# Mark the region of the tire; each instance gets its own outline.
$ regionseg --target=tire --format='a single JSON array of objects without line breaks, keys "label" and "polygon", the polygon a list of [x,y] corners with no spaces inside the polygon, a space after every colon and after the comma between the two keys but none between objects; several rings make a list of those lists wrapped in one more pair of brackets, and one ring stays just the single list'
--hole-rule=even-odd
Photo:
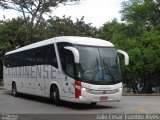
[{"label": "tire", "polygon": [[15,83],[13,83],[12,86],[12,95],[15,97],[19,96],[18,95],[17,88]]},{"label": "tire", "polygon": [[50,96],[51,102],[55,104],[56,106],[60,106],[61,102],[59,95],[59,91],[57,86],[53,86],[55,87],[52,87],[52,90]]},{"label": "tire", "polygon": [[97,103],[96,102],[92,102],[91,105],[92,106],[96,106]]},{"label": "tire", "polygon": [[55,86],[51,87],[50,94],[50,100],[52,104],[55,104],[54,95],[54,87]]}]

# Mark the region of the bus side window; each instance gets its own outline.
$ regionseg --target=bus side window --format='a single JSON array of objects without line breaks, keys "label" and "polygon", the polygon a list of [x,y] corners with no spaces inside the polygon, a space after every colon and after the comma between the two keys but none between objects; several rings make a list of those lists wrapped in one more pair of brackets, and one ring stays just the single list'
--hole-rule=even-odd
[{"label": "bus side window", "polygon": [[27,66],[31,66],[36,64],[35,61],[35,49],[29,49],[31,50],[27,50],[25,56],[26,54],[26,64]]},{"label": "bus side window", "polygon": [[47,64],[51,65],[57,68],[58,68],[58,66],[56,54],[54,45],[51,45],[47,46],[47,56],[45,58],[44,63]]},{"label": "bus side window", "polygon": [[18,53],[17,53],[13,55],[12,56],[12,67],[18,67],[19,65]]},{"label": "bus side window", "polygon": [[36,49],[36,53],[35,57],[36,65],[42,65],[44,63],[45,51],[46,51],[45,47],[41,47]]},{"label": "bus side window", "polygon": [[10,63],[11,59],[10,61],[10,56],[5,56],[4,61],[4,66],[6,67],[10,67]]}]

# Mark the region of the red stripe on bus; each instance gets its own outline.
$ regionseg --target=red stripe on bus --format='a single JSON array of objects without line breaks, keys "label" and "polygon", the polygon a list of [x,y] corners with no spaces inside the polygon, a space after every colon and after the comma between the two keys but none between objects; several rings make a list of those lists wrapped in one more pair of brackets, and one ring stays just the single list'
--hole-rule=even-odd
[{"label": "red stripe on bus", "polygon": [[[80,81],[77,81],[75,80],[75,98],[79,98],[79,96],[81,96],[81,82]],[[78,88],[80,88],[79,90]],[[76,86],[78,86],[76,87]],[[79,87],[77,88],[77,87]]]}]

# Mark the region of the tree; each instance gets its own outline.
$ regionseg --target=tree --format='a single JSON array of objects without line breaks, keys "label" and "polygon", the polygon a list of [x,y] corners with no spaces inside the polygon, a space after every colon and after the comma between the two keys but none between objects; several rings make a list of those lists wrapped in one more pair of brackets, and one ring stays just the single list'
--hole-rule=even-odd
[{"label": "tree", "polygon": [[[25,36],[23,35],[27,34],[27,29],[28,29],[24,19],[19,17],[17,18],[13,18],[12,20],[0,21],[0,43],[1,43],[0,47],[2,54],[6,51],[13,49],[14,49],[18,46],[22,46],[36,42],[53,37],[58,36],[65,36],[63,35],[72,36],[84,36],[95,37],[96,35],[97,29],[88,24],[85,23],[83,17],[80,20],[76,19],[78,20],[74,23],[69,16],[67,19],[65,16],[63,18],[55,17],[45,21],[41,22],[41,25],[40,23],[37,30],[37,28],[33,28],[30,30],[31,32],[28,37],[30,39],[27,41]],[[31,24],[29,21],[28,24],[30,23]]]},{"label": "tree", "polygon": [[35,26],[40,23],[41,19],[43,19],[43,15],[46,14],[51,13],[53,9],[52,8],[56,7],[60,4],[66,4],[70,2],[77,2],[80,0],[1,0],[0,2],[0,6],[4,9],[13,9],[17,11],[22,13],[23,14],[23,18],[24,20],[28,19],[28,15],[29,15],[31,19],[30,21],[33,25],[34,22],[36,22],[36,25]]},{"label": "tree", "polygon": [[[108,22],[101,27],[99,33],[99,37],[103,39],[108,40],[115,44],[116,48],[125,50],[129,55],[130,59],[130,63],[127,67],[123,65],[122,64],[123,81],[128,87],[132,87],[134,93],[141,92],[147,93],[151,93],[152,91],[151,87],[156,87],[160,85],[158,81],[160,77],[160,75],[158,75],[159,71],[160,62],[160,40],[159,42],[160,36],[160,32],[156,28],[148,29],[137,27],[137,25],[132,23],[128,24],[124,23],[119,23],[115,20],[110,21],[112,22]],[[139,87],[143,88],[142,90],[137,88]]]},{"label": "tree", "polygon": [[157,74],[157,72],[160,72],[159,69],[160,63],[158,62],[160,57],[159,51],[160,47],[160,43],[159,39],[160,39],[159,33],[160,25],[160,1],[158,0],[127,0],[129,1],[124,1],[122,5],[122,12],[121,10],[122,16],[122,20],[124,20],[133,25],[137,25],[137,30],[139,30],[141,31],[139,35],[137,35],[137,39],[136,40],[138,44],[136,45],[139,45],[140,55],[138,62],[139,64],[141,60],[141,65],[137,65],[137,67],[140,66],[141,70],[139,69],[137,69],[139,75],[142,81],[143,87],[143,92],[152,92],[151,87],[153,86],[157,86],[158,82],[154,82],[160,80],[160,75]]},{"label": "tree", "polygon": [[[30,38],[31,38],[30,35],[34,30],[32,29],[39,29],[39,25],[43,24],[44,20],[43,16],[52,12],[54,7],[58,7],[59,4],[65,4],[70,3],[77,2],[80,0],[1,0],[0,3],[0,7],[4,9],[12,9],[22,13],[23,15],[23,19],[25,22],[26,31],[24,35],[25,37],[25,41],[27,42],[23,42],[27,44],[32,42]],[[24,44],[20,44],[19,46],[24,46]]]},{"label": "tree", "polygon": [[136,79],[136,70],[135,70],[133,61],[136,60],[134,56],[135,55],[139,54],[138,52],[139,50],[136,45],[137,45],[137,42],[135,40],[135,36],[139,34],[140,34],[134,25],[128,24],[128,25],[123,23],[119,23],[116,19],[114,19],[110,22],[105,23],[100,29],[99,34],[100,39],[101,38],[110,41],[115,45],[117,49],[121,49],[125,51],[129,54],[130,58],[130,64],[129,66],[125,66],[122,61],[121,64],[122,70],[123,82],[123,83],[127,85],[127,87],[132,87],[132,88],[135,94],[138,90],[137,89],[137,85],[139,81],[138,80],[140,79]]},{"label": "tree", "polygon": [[122,20],[126,21],[130,23],[134,23],[139,25],[139,27],[150,28],[154,26],[155,27],[156,27],[160,28],[160,1],[158,0],[127,0],[129,1],[124,1],[122,4],[122,11],[121,9],[122,16]]},{"label": "tree", "polygon": [[83,17],[79,20],[78,18],[76,22],[73,22],[71,19],[71,17],[67,17],[63,16],[63,18],[56,17],[52,17],[52,18],[46,21],[46,22],[48,29],[50,29],[54,35],[59,36],[81,36],[96,37],[97,33],[97,29],[94,27],[92,27],[90,23],[88,24],[87,25],[84,21],[84,17]]},{"label": "tree", "polygon": [[160,75],[157,74],[160,73],[160,68],[159,70],[160,62],[160,43],[159,38],[160,40],[160,34],[159,30],[153,29],[149,30],[151,31],[144,31],[142,35],[141,36],[140,43],[142,47],[142,53],[143,67],[143,71],[140,72],[140,74],[142,77],[144,83],[143,84],[144,87],[143,92],[148,92],[148,93],[152,92],[151,86],[152,87],[156,87],[158,86],[158,82]]}]

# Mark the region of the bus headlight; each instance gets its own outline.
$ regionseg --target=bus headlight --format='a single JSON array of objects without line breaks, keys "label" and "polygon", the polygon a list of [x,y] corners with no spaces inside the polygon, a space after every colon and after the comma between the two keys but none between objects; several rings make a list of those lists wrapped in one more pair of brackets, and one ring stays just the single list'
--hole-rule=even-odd
[{"label": "bus headlight", "polygon": [[86,88],[81,88],[83,89],[81,90],[85,92],[86,90]]},{"label": "bus headlight", "polygon": [[79,95],[79,99],[82,99],[84,97],[80,96]]}]

